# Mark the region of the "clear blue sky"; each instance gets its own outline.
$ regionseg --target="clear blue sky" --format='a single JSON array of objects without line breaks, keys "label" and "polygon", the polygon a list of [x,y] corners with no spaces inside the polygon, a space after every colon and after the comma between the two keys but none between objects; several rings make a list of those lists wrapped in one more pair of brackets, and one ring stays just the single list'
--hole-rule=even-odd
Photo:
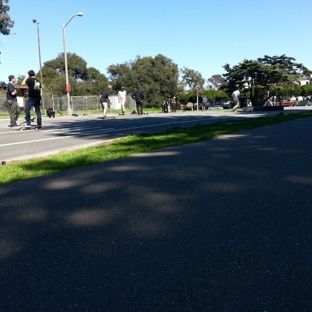
[{"label": "clear blue sky", "polygon": [[247,59],[256,59],[265,55],[272,56],[286,54],[312,70],[311,44],[311,22],[312,0],[306,0],[248,0],[225,0],[221,1],[201,0],[184,1],[172,0],[123,0],[115,1],[95,0],[91,1],[73,0],[63,0],[45,1],[29,0],[25,1],[9,0],[10,14],[15,23],[12,31],[15,35],[6,36],[0,35],[0,81],[6,81],[9,75],[25,75],[29,69],[39,71],[37,28],[31,19],[37,19],[40,23],[40,35],[42,63],[55,58],[63,51],[62,25],[78,12],[84,12],[84,17],[76,17],[66,26],[67,52],[75,53],[83,58],[89,67],[94,67],[107,76],[107,66],[135,59],[137,55],[143,57],[161,54],[173,60],[180,68],[185,67],[199,71],[206,80],[213,75],[224,73],[223,66],[227,63],[233,66]]}]

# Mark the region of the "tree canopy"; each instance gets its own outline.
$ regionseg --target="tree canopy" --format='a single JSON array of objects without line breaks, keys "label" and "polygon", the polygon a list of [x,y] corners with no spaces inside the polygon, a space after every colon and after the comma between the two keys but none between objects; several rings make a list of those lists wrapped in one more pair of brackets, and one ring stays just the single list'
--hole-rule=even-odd
[{"label": "tree canopy", "polygon": [[226,73],[224,76],[226,81],[221,87],[231,93],[235,90],[237,84],[239,85],[251,99],[253,105],[263,105],[268,96],[268,92],[279,93],[282,88],[285,87],[293,86],[297,84],[300,76],[310,76],[312,72],[300,63],[295,63],[295,59],[292,57],[288,57],[284,55],[278,56],[273,56],[273,57],[265,55],[263,58],[259,58],[256,60],[246,60],[232,67],[228,64],[224,66]]},{"label": "tree canopy", "polygon": [[[201,102],[203,98],[203,96],[206,96],[209,102],[213,103],[218,102],[220,103],[224,101],[228,101],[230,99],[229,95],[225,92],[220,90],[201,90],[199,93],[199,102]],[[193,90],[186,93],[182,93],[178,95],[178,99],[181,104],[188,104],[186,103],[191,102],[193,103],[197,102],[197,93]]]},{"label": "tree canopy", "polygon": [[217,74],[207,79],[207,83],[212,85],[215,89],[218,89],[221,85],[225,83],[225,79],[219,74]]},{"label": "tree canopy", "polygon": [[[87,62],[81,57],[73,53],[67,53],[69,83],[70,83],[72,91],[71,95],[101,94],[106,89],[108,82],[107,78],[96,69],[93,67],[87,67]],[[61,95],[66,93],[65,86],[65,68],[64,53],[60,53],[55,59],[45,62],[42,69],[44,83],[46,92],[53,92],[54,94]]]},{"label": "tree canopy", "polygon": [[140,86],[146,97],[146,101],[145,102],[147,106],[156,106],[160,104],[163,99],[176,95],[178,87],[178,66],[172,62],[172,60],[160,54],[159,54],[154,57],[143,57],[137,56],[135,60],[121,64],[111,65],[108,68],[109,77],[115,89],[119,89],[123,86],[130,91],[134,90],[136,86]]},{"label": "tree canopy", "polygon": [[0,0],[0,33],[4,35],[9,35],[10,33],[11,28],[14,26],[14,21],[12,21],[10,16],[8,13],[10,9],[10,6],[6,4],[9,3],[9,0]]},{"label": "tree canopy", "polygon": [[184,86],[188,86],[191,90],[201,89],[205,88],[204,87],[205,80],[199,72],[185,67],[181,68],[182,84],[184,84]]},{"label": "tree canopy", "polygon": [[[199,72],[185,67],[179,70],[178,66],[170,59],[160,54],[153,57],[143,57],[137,56],[134,60],[119,64],[112,64],[107,68],[108,78],[96,68],[87,66],[87,62],[81,57],[74,53],[67,53],[69,81],[71,87],[71,95],[99,95],[106,89],[108,84],[112,84],[114,92],[124,87],[130,95],[136,86],[140,86],[146,97],[145,105],[150,106],[159,106],[162,100],[174,96],[179,96],[180,101],[194,101],[205,94],[211,102],[227,100],[238,84],[242,89],[242,95],[246,95],[251,98],[253,105],[261,105],[265,102],[269,91],[271,95],[283,94],[288,96],[292,91],[292,95],[311,95],[311,87],[300,88],[297,82],[301,76],[310,76],[311,71],[301,64],[295,62],[295,58],[284,56],[265,56],[256,60],[246,60],[232,67],[227,64],[223,67],[227,72],[223,75],[214,75],[206,80],[218,90],[204,90],[205,80]],[[45,62],[42,69],[45,92],[52,92],[56,95],[65,95],[65,69],[64,54],[60,53],[56,58]],[[185,89],[191,90],[185,94]]]}]

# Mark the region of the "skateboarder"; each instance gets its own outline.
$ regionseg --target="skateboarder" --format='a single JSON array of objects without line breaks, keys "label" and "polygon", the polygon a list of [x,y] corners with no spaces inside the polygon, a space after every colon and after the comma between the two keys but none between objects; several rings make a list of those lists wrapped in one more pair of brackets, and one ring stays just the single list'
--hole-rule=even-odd
[{"label": "skateboarder", "polygon": [[101,95],[100,101],[103,111],[103,119],[105,119],[107,118],[106,111],[107,113],[108,102],[112,102],[111,101],[110,95],[112,90],[112,86],[110,85],[108,85],[107,90],[103,92],[102,97]]},{"label": "skateboarder", "polygon": [[41,102],[41,93],[42,87],[40,81],[36,78],[34,70],[30,70],[27,75],[22,82],[22,85],[27,85],[28,87],[28,95],[29,97],[26,103],[25,111],[26,119],[26,128],[31,128],[30,111],[33,106],[35,107],[35,110],[37,118],[37,128],[42,128],[42,121],[40,108]]}]

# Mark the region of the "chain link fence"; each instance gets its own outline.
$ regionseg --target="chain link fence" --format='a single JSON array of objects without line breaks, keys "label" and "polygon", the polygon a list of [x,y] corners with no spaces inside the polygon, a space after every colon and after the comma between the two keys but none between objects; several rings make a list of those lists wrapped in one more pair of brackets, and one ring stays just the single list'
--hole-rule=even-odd
[{"label": "chain link fence", "polygon": [[[99,109],[102,110],[101,104],[100,101],[100,96],[72,96],[71,99],[71,108],[73,112],[78,111],[91,111]],[[116,96],[111,96],[111,102],[109,105],[109,109],[112,110],[117,110],[121,109],[121,107],[118,101],[118,97]],[[135,101],[130,97],[132,96],[127,96],[126,100],[125,107],[129,109],[135,109],[136,105],[135,106]]]},{"label": "chain link fence", "polygon": [[[102,109],[100,102],[100,95],[95,95],[91,96],[70,96],[70,107],[73,113],[88,113],[86,112],[101,113]],[[67,96],[54,96],[53,93],[43,93],[43,96],[41,109],[44,114],[46,109],[50,106],[54,109],[53,110],[60,114],[66,114],[68,107]],[[117,96],[111,96],[112,103],[108,106],[110,110],[117,110],[121,109]],[[125,105],[126,109],[132,110],[136,110],[136,105],[135,101],[130,97],[132,96],[127,96]],[[0,113],[4,114],[8,114],[7,108],[2,105],[6,99],[5,93],[0,95]]]}]

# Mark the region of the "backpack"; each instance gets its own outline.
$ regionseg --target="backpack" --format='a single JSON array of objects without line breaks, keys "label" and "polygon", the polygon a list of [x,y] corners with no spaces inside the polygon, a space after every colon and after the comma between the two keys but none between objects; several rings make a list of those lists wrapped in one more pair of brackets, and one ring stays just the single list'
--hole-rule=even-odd
[{"label": "backpack", "polygon": [[36,91],[40,90],[40,82],[36,80],[35,81],[34,86],[34,90],[38,90]]}]

